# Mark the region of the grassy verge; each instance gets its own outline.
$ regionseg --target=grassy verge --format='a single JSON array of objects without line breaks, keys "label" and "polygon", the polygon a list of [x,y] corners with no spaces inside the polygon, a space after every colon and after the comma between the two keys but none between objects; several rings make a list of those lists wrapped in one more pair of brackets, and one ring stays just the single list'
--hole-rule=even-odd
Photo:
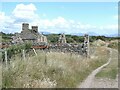
[{"label": "grassy verge", "polygon": [[46,52],[38,51],[37,50],[38,56],[35,56],[27,57],[26,60],[22,60],[16,57],[16,59],[10,63],[12,64],[9,65],[9,69],[3,68],[3,80],[2,87],[11,88],[15,87],[16,88],[45,88],[43,87],[52,88],[56,87],[59,88],[71,87],[73,88],[75,87],[87,77],[93,70],[107,62],[109,55],[109,51],[107,50],[103,47],[100,47],[96,49],[96,52],[93,58],[87,60],[81,56],[68,53],[51,52],[46,54],[44,53]]},{"label": "grassy verge", "polygon": [[118,74],[118,51],[112,50],[112,52],[111,61],[109,65],[102,69],[102,71],[97,74],[96,77],[100,77],[107,78],[115,79],[117,74]]}]

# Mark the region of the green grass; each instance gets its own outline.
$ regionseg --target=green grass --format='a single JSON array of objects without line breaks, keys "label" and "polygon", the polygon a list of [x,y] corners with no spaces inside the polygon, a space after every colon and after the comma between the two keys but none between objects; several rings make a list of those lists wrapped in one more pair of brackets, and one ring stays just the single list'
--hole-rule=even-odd
[{"label": "green grass", "polygon": [[111,60],[110,64],[104,68],[103,68],[101,72],[100,72],[95,76],[100,78],[102,78],[100,77],[105,78],[115,79],[117,74],[118,74],[118,51],[113,51],[112,53]]},{"label": "green grass", "polygon": [[[102,47],[100,47],[96,49],[95,57],[97,58],[92,58],[87,60],[81,56],[68,53],[63,54],[65,53],[53,52],[47,53],[47,55],[45,58],[45,53],[41,51],[37,51],[38,55],[39,56],[34,56],[26,57],[26,60],[22,60],[17,57],[16,58],[14,61],[13,59],[10,65],[9,64],[9,69],[3,68],[3,75],[2,82],[3,80],[2,87],[5,88],[14,88],[12,87],[19,88],[27,88],[25,87],[34,88],[41,88],[46,87],[51,88],[49,87],[55,88],[53,87],[62,88],[68,87],[70,88],[74,88],[88,76],[93,70],[107,62],[109,55],[109,51]],[[45,64],[45,60],[47,61]]]}]

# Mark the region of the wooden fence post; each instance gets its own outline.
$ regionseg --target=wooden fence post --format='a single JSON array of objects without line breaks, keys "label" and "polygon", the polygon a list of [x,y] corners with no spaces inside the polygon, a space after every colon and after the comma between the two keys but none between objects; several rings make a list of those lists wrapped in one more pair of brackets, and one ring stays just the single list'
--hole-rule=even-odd
[{"label": "wooden fence post", "polygon": [[24,48],[22,51],[23,55],[23,59],[25,60],[25,53]]},{"label": "wooden fence post", "polygon": [[7,59],[8,61],[7,54],[7,50],[5,48],[5,62],[7,67]]},{"label": "wooden fence post", "polygon": [[36,56],[37,56],[37,54],[34,48],[33,49],[33,50]]},{"label": "wooden fence post", "polygon": [[47,52],[45,52],[45,64],[47,64]]}]

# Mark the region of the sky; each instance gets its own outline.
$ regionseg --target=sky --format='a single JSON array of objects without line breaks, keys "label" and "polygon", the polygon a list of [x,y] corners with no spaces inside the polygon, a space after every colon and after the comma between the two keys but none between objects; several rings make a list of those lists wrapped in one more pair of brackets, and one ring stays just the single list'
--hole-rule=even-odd
[{"label": "sky", "polygon": [[74,33],[95,33],[101,35],[108,35],[117,34],[118,32],[118,3],[116,2],[4,2],[0,3],[0,25],[1,31],[5,32],[6,33],[10,33],[21,32],[22,23],[30,23],[29,27],[30,29],[32,25],[38,25],[39,29],[39,32],[61,33],[71,34]]}]

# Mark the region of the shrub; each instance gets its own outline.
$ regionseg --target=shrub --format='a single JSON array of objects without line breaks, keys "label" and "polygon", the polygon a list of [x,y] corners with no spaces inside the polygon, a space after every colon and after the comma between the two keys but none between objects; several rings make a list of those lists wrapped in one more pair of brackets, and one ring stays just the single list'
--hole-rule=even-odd
[{"label": "shrub", "polygon": [[109,43],[108,47],[116,49],[118,49],[118,42],[110,42],[110,45]]},{"label": "shrub", "polygon": [[[10,60],[13,55],[21,53],[21,50],[25,49],[23,50],[29,50],[30,49],[32,44],[30,43],[24,43],[26,44],[18,45],[13,45],[6,49],[7,51],[8,60],[9,58]],[[3,57],[5,57],[5,53],[2,53],[2,56],[3,62],[5,58]]]}]

